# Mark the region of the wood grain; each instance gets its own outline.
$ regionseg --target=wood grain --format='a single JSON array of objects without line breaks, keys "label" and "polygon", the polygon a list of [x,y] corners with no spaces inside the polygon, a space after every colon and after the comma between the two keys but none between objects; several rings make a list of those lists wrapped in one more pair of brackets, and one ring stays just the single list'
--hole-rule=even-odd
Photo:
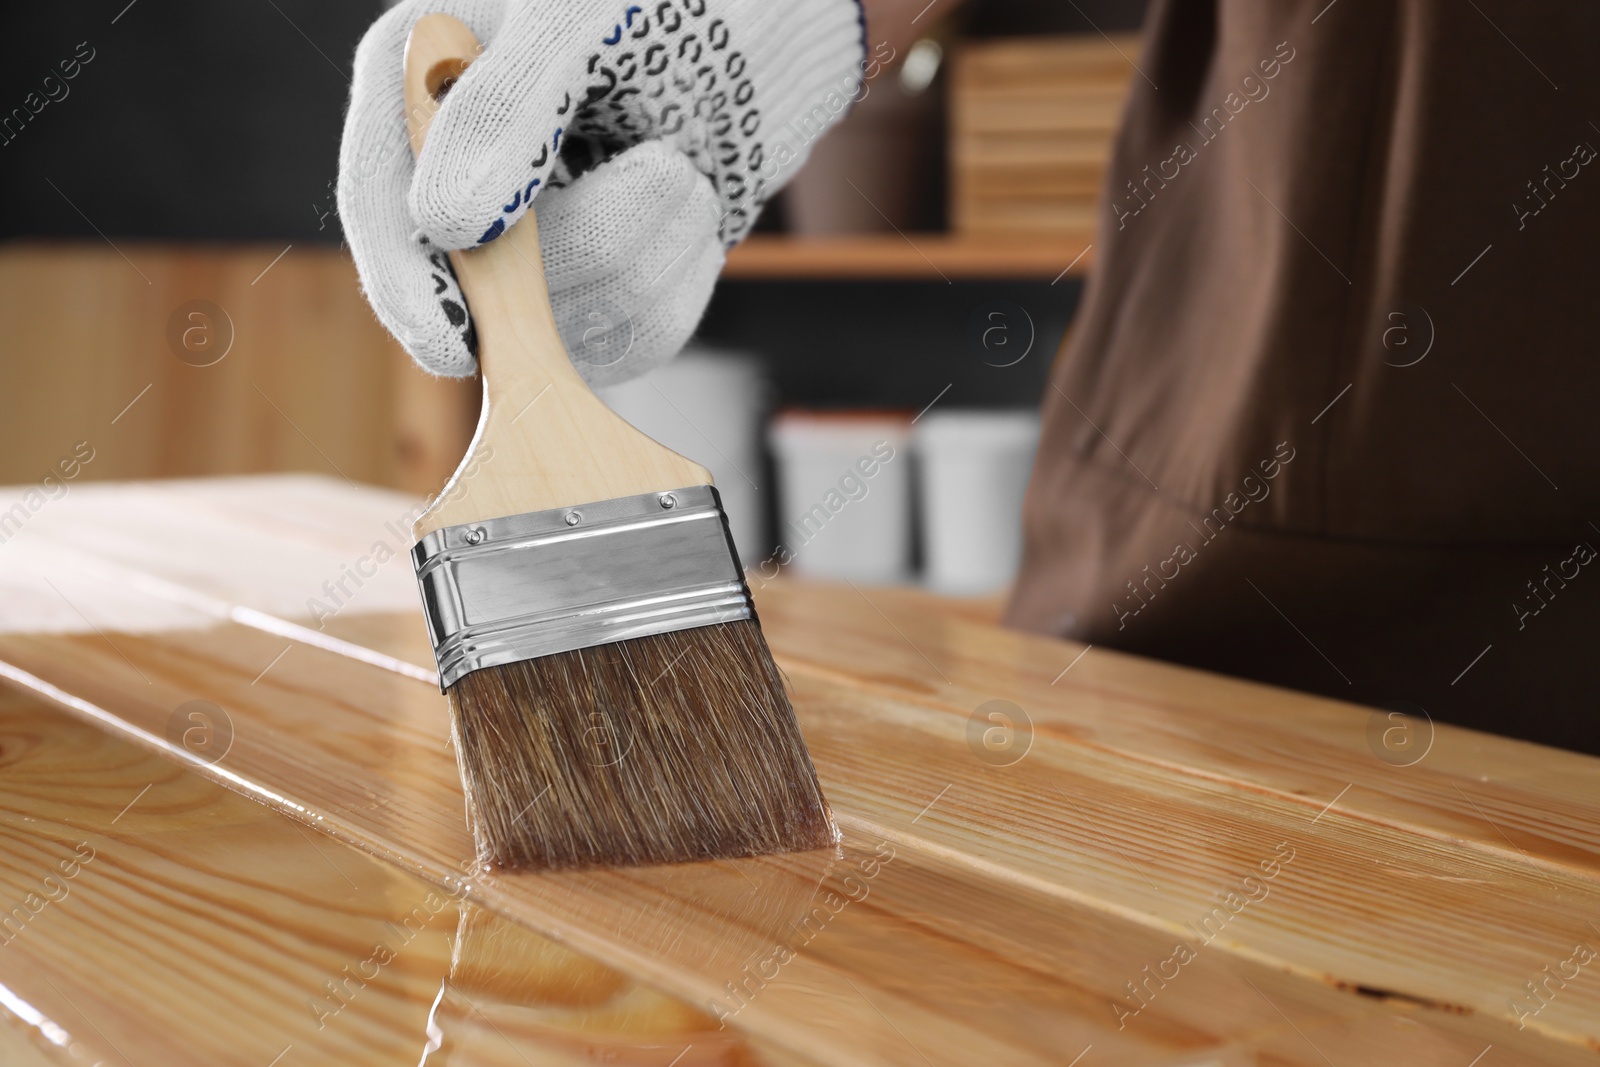
[{"label": "wood grain", "polygon": [[[415,611],[348,609],[323,623],[284,617],[282,587],[338,570],[405,501],[299,479],[77,491],[25,531],[58,554],[30,556],[91,619],[162,599],[194,592],[176,629],[30,632],[0,555],[0,671],[77,714],[331,836],[614,972],[726,1023],[759,1063],[1065,1063],[1092,1045],[1083,1063],[1467,1064],[1493,1045],[1483,1063],[1591,1063],[1600,1033],[1600,988],[1586,970],[1520,1021],[1510,999],[1589,940],[1600,902],[1600,761],[1439,726],[1427,758],[1409,769],[1385,765],[1366,744],[1368,710],[1089,649],[1003,631],[912,593],[774,584],[758,595],[766,631],[795,686],[797,712],[846,837],[842,851],[637,871],[461,875],[470,850],[448,750],[445,704],[426,679],[429,652]],[[236,737],[225,760],[208,765],[165,738],[172,710],[195,698],[226,708]],[[1009,767],[983,757],[981,705],[1010,700],[1032,719],[1031,747]],[[59,950],[91,956],[97,937],[85,931]],[[204,528],[203,550],[173,532]],[[1260,898],[1229,908],[1229,890]],[[1181,941],[1194,959],[1172,963]]]},{"label": "wood grain", "polygon": [[30,1023],[11,1010],[0,1040],[6,1063],[95,1062],[240,1064],[415,1063],[429,1053],[450,1064],[589,1063],[664,1065],[690,1045],[680,1064],[746,1063],[750,1048],[709,1016],[393,867],[22,695],[6,693],[0,697],[0,890],[9,924],[0,929],[0,969],[8,996],[40,1014]]},{"label": "wood grain", "polygon": [[1001,237],[916,233],[908,235],[871,235],[840,237],[793,237],[756,234],[730,251],[722,276],[735,280],[856,279],[944,280],[949,279],[1023,279],[1046,280],[1085,276],[1093,261],[1089,237],[1041,235]]},{"label": "wood grain", "polygon": [[951,213],[953,227],[965,235],[1049,234],[1093,237],[1105,176],[1138,50],[1137,37],[1086,35],[975,42],[964,45],[954,58],[950,109]]},{"label": "wood grain", "polygon": [[6,358],[0,362],[0,483],[39,483],[81,440],[93,449],[94,459],[80,467],[75,480],[171,477],[299,470],[398,488],[420,495],[438,490],[463,454],[476,404],[477,383],[432,378],[419,371],[377,322],[359,291],[354,267],[343,251],[328,247],[269,245],[213,246],[119,242],[117,248],[100,243],[13,243],[0,246],[0,323],[4,323]]}]

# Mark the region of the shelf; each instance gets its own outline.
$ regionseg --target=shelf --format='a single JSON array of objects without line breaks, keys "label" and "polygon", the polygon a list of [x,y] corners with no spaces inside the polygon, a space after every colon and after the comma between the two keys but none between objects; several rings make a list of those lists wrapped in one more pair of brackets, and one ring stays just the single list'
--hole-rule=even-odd
[{"label": "shelf", "polygon": [[1044,280],[1084,276],[1092,262],[1089,237],[1057,237],[1034,239],[984,238],[940,233],[888,234],[818,237],[754,235],[730,252],[722,276],[738,280],[861,279],[894,280]]}]

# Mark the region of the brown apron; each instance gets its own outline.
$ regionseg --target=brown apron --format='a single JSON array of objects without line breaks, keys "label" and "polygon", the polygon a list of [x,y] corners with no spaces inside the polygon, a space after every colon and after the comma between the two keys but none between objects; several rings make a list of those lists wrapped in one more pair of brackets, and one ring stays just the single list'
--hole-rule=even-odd
[{"label": "brown apron", "polygon": [[1156,0],[1113,159],[1093,278],[1045,396],[1043,439],[1025,510],[1026,552],[1008,617],[1017,626],[1373,705],[1421,708],[1435,719],[1600,753],[1600,562],[1600,173],[1599,4],[1496,0]]}]

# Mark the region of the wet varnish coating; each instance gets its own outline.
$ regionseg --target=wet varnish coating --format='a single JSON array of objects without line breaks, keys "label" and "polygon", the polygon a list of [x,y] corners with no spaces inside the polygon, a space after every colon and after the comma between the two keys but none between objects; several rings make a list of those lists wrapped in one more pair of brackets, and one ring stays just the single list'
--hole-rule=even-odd
[{"label": "wet varnish coating", "polygon": [[[793,685],[799,721],[845,837],[840,850],[623,871],[462,874],[473,853],[440,696],[419,615],[385,608],[374,578],[323,624],[291,609],[370,547],[406,500],[327,479],[267,478],[112,489],[84,485],[40,512],[0,556],[0,672],[56,702],[50,712],[4,713],[0,887],[15,906],[83,840],[96,854],[0,953],[0,984],[83,1043],[95,1037],[71,1000],[135,1063],[264,1063],[302,1032],[292,1063],[418,1063],[428,1010],[455,962],[447,950],[403,951],[321,1031],[305,1002],[345,965],[373,970],[371,933],[434,893],[468,900],[530,966],[477,965],[437,1010],[470,1022],[482,1008],[529,1062],[593,1062],[573,1027],[630,1063],[973,1064],[1249,1064],[1468,1064],[1492,1044],[1482,1063],[1589,1064],[1600,1033],[1600,987],[1589,972],[1555,985],[1600,921],[1600,761],[1439,726],[1422,760],[1400,768],[1373,749],[1372,711],[1004,630],[911,592],[773,584],[757,593],[766,635]],[[516,939],[560,947],[551,958],[656,1008],[562,1016],[558,1040],[501,1021],[547,1019],[539,959]],[[197,699],[227,710],[232,748],[209,764],[168,738],[174,710]],[[349,1054],[316,1040],[381,1008],[397,1037]],[[38,582],[23,558],[101,629],[63,612],[48,633],[29,630]],[[996,759],[983,706],[1008,701],[1021,759]],[[360,904],[311,843],[361,887],[390,886],[381,905]],[[212,1057],[208,1026],[246,1028],[233,1053]],[[78,719],[169,757],[148,759],[85,731]],[[361,922],[324,954],[316,930]],[[459,915],[441,911],[433,922],[456,939]],[[162,977],[181,963],[187,985]]]}]

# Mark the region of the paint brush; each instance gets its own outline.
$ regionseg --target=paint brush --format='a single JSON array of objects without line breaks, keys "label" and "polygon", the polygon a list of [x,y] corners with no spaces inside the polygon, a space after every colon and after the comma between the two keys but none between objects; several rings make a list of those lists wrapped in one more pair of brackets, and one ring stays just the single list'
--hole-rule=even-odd
[{"label": "paint brush", "polygon": [[[534,214],[531,210],[495,241],[450,257],[474,321],[484,390],[483,412],[468,455],[435,505],[416,522],[413,558],[442,685],[451,703],[453,737],[479,859],[502,866],[548,868],[678,862],[825,847],[838,838],[779,672],[766,645],[710,472],[638,432],[595,396],[572,365],[550,311]],[[437,104],[481,49],[469,28],[449,15],[428,15],[416,23],[407,46],[405,84],[413,150],[420,151]]]}]

